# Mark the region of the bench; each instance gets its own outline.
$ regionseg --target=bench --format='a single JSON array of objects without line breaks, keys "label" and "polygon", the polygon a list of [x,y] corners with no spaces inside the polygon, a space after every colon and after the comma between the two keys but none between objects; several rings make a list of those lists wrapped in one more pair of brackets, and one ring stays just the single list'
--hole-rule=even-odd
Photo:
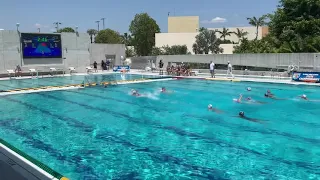
[{"label": "bench", "polygon": [[76,73],[76,69],[73,67],[69,67],[70,74],[74,73],[75,71]]},{"label": "bench", "polygon": [[93,72],[93,68],[89,66],[87,67],[86,68],[88,74],[91,72]]}]

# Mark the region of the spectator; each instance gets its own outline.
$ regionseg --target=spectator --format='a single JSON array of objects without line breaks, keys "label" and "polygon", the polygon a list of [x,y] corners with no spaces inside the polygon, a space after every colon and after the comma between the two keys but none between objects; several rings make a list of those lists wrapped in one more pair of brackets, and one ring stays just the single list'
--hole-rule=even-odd
[{"label": "spectator", "polygon": [[210,69],[211,77],[214,78],[215,78],[215,76],[214,69],[215,65],[212,60],[210,64]]},{"label": "spectator", "polygon": [[104,61],[102,59],[101,64],[101,69],[102,71],[105,70],[106,65]]},{"label": "spectator", "polygon": [[22,71],[20,66],[18,65],[17,64],[15,71],[15,76],[17,77],[21,77],[21,73]]},{"label": "spectator", "polygon": [[159,65],[159,75],[163,75],[163,70],[164,62],[163,64],[162,60],[160,60]]},{"label": "spectator", "polygon": [[106,69],[109,70],[110,68],[110,60],[108,58],[106,61]]},{"label": "spectator", "polygon": [[230,74],[233,79],[234,77],[234,75],[232,73],[232,66],[230,62],[231,61],[228,61],[227,70],[227,76],[226,74],[227,78]]},{"label": "spectator", "polygon": [[95,60],[93,64],[95,72],[97,72],[97,62]]}]

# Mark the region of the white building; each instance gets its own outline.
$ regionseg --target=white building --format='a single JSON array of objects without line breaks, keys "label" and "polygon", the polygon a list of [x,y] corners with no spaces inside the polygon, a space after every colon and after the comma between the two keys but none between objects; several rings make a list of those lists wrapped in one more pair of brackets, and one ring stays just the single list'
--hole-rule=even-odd
[{"label": "white building", "polygon": [[[168,17],[168,33],[155,33],[155,46],[157,47],[177,45],[186,45],[191,53],[194,54],[192,50],[192,45],[194,44],[196,35],[198,34],[199,24],[199,16],[182,16],[180,17]],[[247,39],[252,40],[256,38],[256,27],[250,26],[251,27],[225,27],[231,32],[237,32],[237,28],[238,28],[244,32],[248,32]],[[232,54],[234,47],[238,44],[222,44],[220,45],[224,50],[223,54]],[[265,36],[268,32],[268,27],[260,27],[258,30],[258,40]],[[226,37],[226,40],[237,43],[239,40],[235,34],[231,34],[231,36]],[[213,30],[222,31],[223,28],[208,28],[209,30]],[[218,38],[220,38],[220,33],[217,33]]]}]

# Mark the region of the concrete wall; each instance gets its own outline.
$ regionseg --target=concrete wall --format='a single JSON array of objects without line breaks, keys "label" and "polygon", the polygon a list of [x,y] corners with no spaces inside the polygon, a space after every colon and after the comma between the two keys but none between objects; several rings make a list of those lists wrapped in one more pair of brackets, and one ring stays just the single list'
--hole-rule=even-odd
[{"label": "concrete wall", "polygon": [[113,56],[115,57],[115,61],[113,62],[111,62],[115,65],[120,65],[122,64],[121,60],[121,56],[125,57],[125,45],[123,44],[92,44],[90,50],[90,62],[92,65],[95,60],[98,64],[100,64],[102,60],[106,61],[106,55],[110,57]]},{"label": "concrete wall", "polygon": [[298,66],[302,69],[310,71],[320,71],[320,54],[314,53],[289,53],[287,54],[245,54],[215,55],[167,55],[157,56],[157,64],[161,58],[162,59],[166,67],[169,62],[182,62],[205,63],[210,63],[211,60],[216,64],[227,64],[228,61],[230,61],[232,65],[246,66],[259,67],[272,68],[276,69],[279,68],[287,69],[287,66],[293,64]]},{"label": "concrete wall", "polygon": [[197,32],[199,28],[199,16],[169,16],[168,19],[168,33],[188,33]]},{"label": "concrete wall", "polygon": [[129,58],[131,59],[131,68],[134,69],[145,69],[147,66],[151,67],[151,64],[149,64],[153,62],[155,63],[157,59],[157,56],[145,56],[143,57],[133,57]]},{"label": "concrete wall", "polygon": [[23,59],[22,57],[20,43],[20,34],[16,31],[0,31],[0,73],[7,73],[7,69],[15,69],[16,65],[20,65],[23,71],[27,71],[32,68],[34,68],[43,71],[48,71],[50,67],[61,68],[66,70],[70,67],[75,67],[78,72],[86,72],[85,67],[90,65],[95,61],[99,62],[106,59],[105,55],[114,55],[116,64],[121,64],[120,57],[125,55],[125,46],[122,44],[91,44],[89,35],[86,33],[61,33],[62,47],[63,53],[62,58],[50,58],[28,59]]}]

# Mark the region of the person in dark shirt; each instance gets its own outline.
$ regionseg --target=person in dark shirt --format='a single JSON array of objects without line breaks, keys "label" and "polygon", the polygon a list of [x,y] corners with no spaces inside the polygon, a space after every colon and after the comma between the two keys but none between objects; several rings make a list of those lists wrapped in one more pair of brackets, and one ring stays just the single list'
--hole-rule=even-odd
[{"label": "person in dark shirt", "polygon": [[110,60],[108,58],[106,61],[106,70],[109,70],[110,68]]},{"label": "person in dark shirt", "polygon": [[93,64],[95,72],[97,72],[97,62],[95,60]]},{"label": "person in dark shirt", "polygon": [[105,66],[106,66],[104,61],[102,59],[101,64],[101,69],[102,71],[105,70]]},{"label": "person in dark shirt", "polygon": [[159,65],[159,75],[163,75],[163,70],[164,62],[163,64],[162,60],[160,60]]}]

